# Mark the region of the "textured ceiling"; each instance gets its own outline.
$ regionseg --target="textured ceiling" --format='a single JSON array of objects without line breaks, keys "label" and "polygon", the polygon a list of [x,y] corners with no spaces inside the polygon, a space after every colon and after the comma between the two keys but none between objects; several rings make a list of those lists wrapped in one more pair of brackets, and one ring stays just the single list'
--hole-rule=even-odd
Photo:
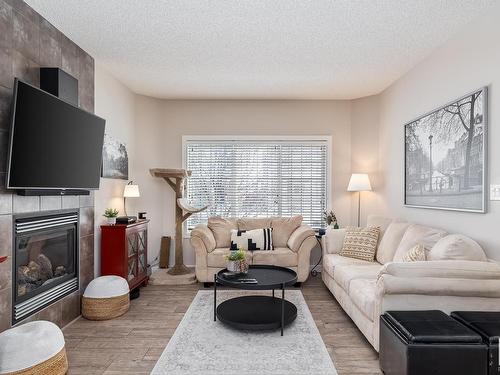
[{"label": "textured ceiling", "polygon": [[87,0],[25,0],[35,9],[88,52],[134,92],[162,98],[275,98],[318,99],[350,99],[378,93],[397,79],[474,18],[487,11],[497,0],[300,0]]}]

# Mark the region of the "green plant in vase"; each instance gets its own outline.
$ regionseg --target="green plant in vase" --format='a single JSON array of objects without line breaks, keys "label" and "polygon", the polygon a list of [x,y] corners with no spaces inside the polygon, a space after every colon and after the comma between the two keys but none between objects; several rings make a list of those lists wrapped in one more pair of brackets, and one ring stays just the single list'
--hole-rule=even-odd
[{"label": "green plant in vase", "polygon": [[333,229],[339,229],[339,227],[337,219],[335,213],[331,210],[329,211],[324,211],[323,213],[323,217],[328,226],[333,227]]},{"label": "green plant in vase", "polygon": [[227,266],[227,270],[231,272],[240,273],[247,273],[249,267],[246,261],[246,251],[242,249],[236,250],[231,250],[229,254],[224,257],[228,262]]},{"label": "green plant in vase", "polygon": [[116,217],[118,216],[119,212],[117,209],[111,208],[107,208],[104,213],[103,216],[107,218],[107,223],[111,225],[117,224],[116,223]]}]

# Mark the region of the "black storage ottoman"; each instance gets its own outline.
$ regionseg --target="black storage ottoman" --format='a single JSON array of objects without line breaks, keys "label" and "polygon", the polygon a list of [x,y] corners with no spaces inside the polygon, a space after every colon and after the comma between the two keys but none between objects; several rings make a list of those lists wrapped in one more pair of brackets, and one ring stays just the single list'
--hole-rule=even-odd
[{"label": "black storage ottoman", "polygon": [[427,311],[388,311],[380,317],[380,341],[379,358],[381,370],[387,375],[487,375],[487,347],[482,341],[481,336],[441,311],[435,310]]},{"label": "black storage ottoman", "polygon": [[460,322],[464,324],[479,334],[483,338],[483,342],[488,346],[488,375],[500,375],[499,352],[500,324],[500,312],[485,312],[463,311],[459,312],[452,312],[451,316]]}]

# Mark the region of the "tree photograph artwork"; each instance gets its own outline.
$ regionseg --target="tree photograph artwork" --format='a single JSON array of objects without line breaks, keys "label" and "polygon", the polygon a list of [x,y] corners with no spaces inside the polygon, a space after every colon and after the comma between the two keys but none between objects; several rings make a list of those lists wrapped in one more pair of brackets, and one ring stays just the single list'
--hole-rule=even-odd
[{"label": "tree photograph artwork", "polygon": [[128,155],[126,145],[106,134],[105,133],[103,146],[102,169],[102,177],[104,178],[121,179],[128,180]]},{"label": "tree photograph artwork", "polygon": [[427,114],[405,125],[405,206],[480,212],[485,212],[486,131],[487,97],[486,87],[472,93]]}]

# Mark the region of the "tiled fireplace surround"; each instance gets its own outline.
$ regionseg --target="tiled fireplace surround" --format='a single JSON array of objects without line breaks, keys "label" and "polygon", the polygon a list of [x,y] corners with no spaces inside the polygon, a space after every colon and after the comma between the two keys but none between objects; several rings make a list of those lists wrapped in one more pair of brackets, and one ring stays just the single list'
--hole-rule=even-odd
[{"label": "tiled fireplace surround", "polygon": [[51,321],[62,327],[80,315],[80,296],[86,286],[94,277],[94,195],[57,197],[48,196],[22,197],[5,190],[6,157],[8,141],[10,109],[14,77],[18,77],[39,87],[39,66],[59,67],[78,79],[79,87],[79,100],[81,108],[94,112],[94,59],[21,0],[0,0],[0,220],[0,255],[8,255],[8,260],[0,265],[0,332],[11,327],[12,291],[12,218],[13,214],[73,208],[80,208],[80,290],[67,296],[21,322],[42,319]]}]

